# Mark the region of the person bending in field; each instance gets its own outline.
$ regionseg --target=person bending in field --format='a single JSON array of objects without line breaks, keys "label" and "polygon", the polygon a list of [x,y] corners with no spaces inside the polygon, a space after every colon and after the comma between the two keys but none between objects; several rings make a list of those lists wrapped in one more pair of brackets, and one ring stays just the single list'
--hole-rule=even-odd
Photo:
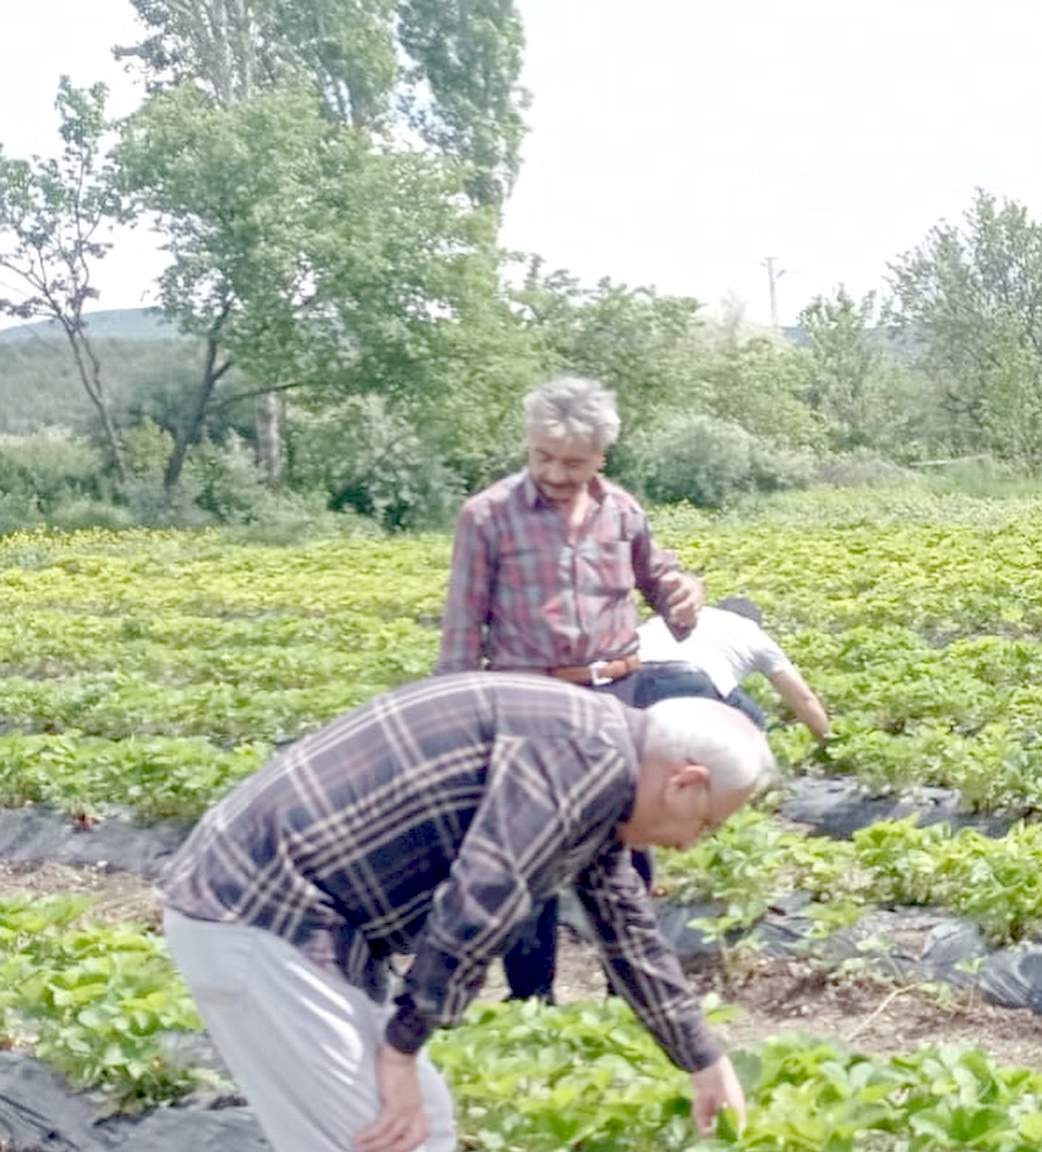
[{"label": "person bending in field", "polygon": [[821,743],[829,737],[829,718],[823,705],[777,643],[764,632],[761,626],[762,615],[757,605],[746,598],[733,597],[701,610],[696,627],[687,638],[677,640],[660,617],[653,617],[638,628],[645,691],[658,700],[686,694],[720,700],[745,713],[759,728],[765,728],[765,716],[758,705],[740,686],[753,671],[764,675],[795,715]]},{"label": "person bending in field", "polygon": [[[478,991],[491,958],[502,954],[533,908],[564,884],[574,883],[617,989],[668,1055],[692,1075],[695,1120],[704,1133],[723,1106],[744,1117],[744,1095],[730,1063],[713,1041],[675,955],[659,933],[649,896],[630,859],[630,846],[689,847],[751,798],[774,766],[764,736],[738,712],[708,700],[668,700],[645,712],[545,676],[477,673],[429,678],[382,695],[287,749],[208,812],[161,875],[166,939],[210,1033],[276,1152],[446,1152],[457,1147],[450,1093],[421,1048],[434,1028],[454,1024]],[[396,988],[390,959],[412,954],[408,973]]]},{"label": "person bending in field", "polygon": [[[594,379],[565,376],[550,380],[526,396],[527,467],[466,500],[457,521],[437,672],[450,673],[488,669],[538,673],[585,686],[634,706],[641,681],[635,590],[682,636],[692,629],[705,596],[701,580],[680,571],[675,556],[656,547],[646,514],[632,495],[601,476],[606,452],[619,436],[620,423],[614,394]],[[553,894],[532,915],[503,961],[511,998],[537,997],[552,1002],[556,960],[557,895]],[[635,853],[634,862],[650,887],[653,866],[650,853]]]}]

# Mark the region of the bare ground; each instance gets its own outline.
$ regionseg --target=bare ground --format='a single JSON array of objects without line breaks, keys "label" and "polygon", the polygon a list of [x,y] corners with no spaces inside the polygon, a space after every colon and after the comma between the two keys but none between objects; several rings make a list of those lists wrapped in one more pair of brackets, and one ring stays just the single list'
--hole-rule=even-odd
[{"label": "bare ground", "polygon": [[[860,1050],[883,1053],[906,1050],[929,1043],[954,1042],[981,1047],[1002,1064],[1042,1064],[1042,1018],[1026,1010],[1013,1011],[986,1004],[977,995],[887,984],[864,974],[832,978],[805,960],[757,958],[745,963],[729,976],[716,958],[687,964],[695,989],[701,993],[712,991],[742,1010],[740,1017],[718,1030],[729,1045],[745,1045],[780,1032],[797,1031],[852,1044]],[[76,868],[52,863],[24,864],[0,861],[0,899],[25,891],[39,896],[82,891],[95,899],[92,917],[111,922],[131,920],[159,929],[162,904],[153,884],[135,875],[102,868]],[[555,991],[559,1002],[604,996],[605,982],[595,950],[562,928]],[[494,964],[481,997],[492,1000],[502,999],[506,991],[500,965]]]}]

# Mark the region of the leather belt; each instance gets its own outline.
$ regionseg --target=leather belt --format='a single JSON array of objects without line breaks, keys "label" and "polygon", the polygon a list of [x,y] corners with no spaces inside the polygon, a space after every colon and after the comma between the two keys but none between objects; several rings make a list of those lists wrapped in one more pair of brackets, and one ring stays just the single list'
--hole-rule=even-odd
[{"label": "leather belt", "polygon": [[565,666],[547,669],[551,676],[576,684],[598,686],[607,685],[630,674],[640,666],[640,657],[636,653],[627,656],[605,661],[596,661],[586,666]]}]

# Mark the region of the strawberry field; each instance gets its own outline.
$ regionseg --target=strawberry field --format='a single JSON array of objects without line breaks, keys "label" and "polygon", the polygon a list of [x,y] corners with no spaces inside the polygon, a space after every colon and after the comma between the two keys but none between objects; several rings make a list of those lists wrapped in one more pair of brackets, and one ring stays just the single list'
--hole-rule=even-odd
[{"label": "strawberry field", "polygon": [[[662,509],[653,517],[659,538],[705,575],[711,598],[739,592],[760,602],[766,623],[823,698],[834,719],[834,738],[823,751],[780,711],[763,685],[750,686],[771,712],[770,738],[791,786],[815,776],[917,810],[923,799],[943,793],[965,826],[879,819],[843,838],[827,838],[788,817],[784,793],[770,798],[685,856],[662,853],[658,874],[671,902],[711,901],[705,936],[740,956],[748,935],[780,902],[802,900],[808,948],[878,908],[930,907],[966,921],[986,949],[1018,954],[1042,933],[1042,629],[1042,504],[882,491],[789,498],[754,516],[711,519],[692,510]],[[34,533],[0,538],[0,817],[55,814],[82,844],[112,827],[185,825],[279,746],[378,692],[431,670],[451,546],[448,537],[351,537],[278,547],[236,542],[214,534],[88,532],[67,536]],[[936,1043],[889,1054],[851,1051],[831,1037],[764,1035],[735,1056],[752,1101],[749,1126],[740,1136],[724,1121],[714,1141],[696,1142],[686,1118],[685,1078],[668,1065],[619,1005],[580,1001],[555,1010],[481,1003],[463,1029],[438,1036],[433,1052],[455,1084],[466,1147],[503,1150],[740,1148],[805,1150],[978,1148],[1004,1152],[1039,1147],[1042,1074],[1004,1065],[983,1051]],[[146,924],[98,920],[86,898],[58,891],[43,900],[11,889],[0,896],[0,1007],[5,1047],[44,1061],[101,1110],[138,1112],[220,1091],[219,1074],[186,1060],[178,1040],[199,1025],[155,932]]]}]

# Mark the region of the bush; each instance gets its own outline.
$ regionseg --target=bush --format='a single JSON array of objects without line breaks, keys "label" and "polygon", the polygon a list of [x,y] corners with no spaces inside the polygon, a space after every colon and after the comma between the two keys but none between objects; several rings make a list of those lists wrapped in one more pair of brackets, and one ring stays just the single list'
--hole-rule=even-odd
[{"label": "bush", "polygon": [[63,503],[58,504],[52,508],[47,518],[48,526],[63,531],[75,531],[85,529],[95,529],[118,530],[132,527],[136,524],[130,508],[103,501],[84,498],[75,498]]},{"label": "bush", "polygon": [[866,449],[828,457],[818,464],[816,483],[839,487],[856,487],[890,483],[909,477],[906,469],[870,450]]},{"label": "bush", "polygon": [[779,447],[756,439],[753,444],[751,456],[751,475],[753,487],[759,492],[770,492],[805,488],[814,482],[819,464],[818,458],[812,452]]},{"label": "bush", "polygon": [[100,453],[88,440],[74,438],[65,431],[53,431],[24,437],[0,437],[0,495],[35,505],[43,516],[60,503],[75,498],[99,499],[107,495],[104,479],[104,463]]},{"label": "bush", "polygon": [[331,507],[339,511],[350,508],[388,528],[436,530],[451,525],[464,493],[462,481],[429,443],[422,439],[406,415],[391,409],[382,396],[370,395],[349,398],[336,409],[318,414],[295,412],[288,440],[293,484],[327,493]]},{"label": "bush", "polygon": [[670,423],[643,435],[636,436],[627,459],[628,482],[652,501],[665,503],[682,501],[717,509],[752,487],[755,439],[739,426],[704,415],[696,414],[676,417]]}]

